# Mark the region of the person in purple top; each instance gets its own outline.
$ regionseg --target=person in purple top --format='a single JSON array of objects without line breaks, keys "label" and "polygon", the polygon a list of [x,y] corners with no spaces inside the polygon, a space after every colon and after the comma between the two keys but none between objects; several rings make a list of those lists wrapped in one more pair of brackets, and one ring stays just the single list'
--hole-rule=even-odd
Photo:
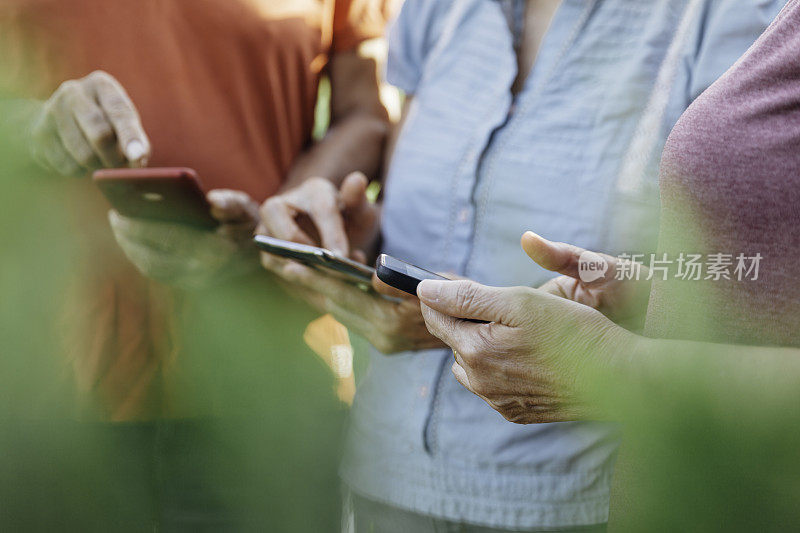
[{"label": "person in purple top", "polygon": [[[615,258],[547,240],[528,231],[522,238],[522,247],[537,264],[562,275],[539,289],[486,287],[469,281],[425,281],[417,289],[428,328],[455,350],[452,371],[461,384],[485,400],[508,419],[520,423],[570,421],[598,414],[591,401],[589,375],[597,376],[596,370],[640,380],[667,380],[673,369],[702,360],[703,378],[710,384],[708,402],[744,394],[748,405],[765,398],[765,394],[795,391],[800,381],[800,217],[800,0],[792,0],[750,50],[687,110],[672,131],[662,157],[660,182],[662,209],[659,248],[655,263],[636,265],[627,257]],[[617,325],[639,316],[645,318],[643,336]],[[706,269],[688,274],[690,257]],[[489,324],[470,323],[460,319],[484,320]],[[745,483],[741,490],[760,490]]]}]

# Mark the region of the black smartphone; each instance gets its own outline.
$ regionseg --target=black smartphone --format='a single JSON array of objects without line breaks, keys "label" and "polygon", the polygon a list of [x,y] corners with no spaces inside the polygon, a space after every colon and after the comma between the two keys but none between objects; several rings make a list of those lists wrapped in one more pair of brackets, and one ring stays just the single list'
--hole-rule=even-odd
[{"label": "black smartphone", "polygon": [[447,278],[390,256],[385,254],[381,254],[376,261],[376,269],[377,277],[384,283],[409,294],[416,296],[419,283],[424,280],[447,280]]},{"label": "black smartphone", "polygon": [[363,287],[371,287],[372,279],[375,269],[339,255],[326,249],[283,240],[267,236],[258,235],[254,237],[255,243],[260,250],[282,258],[295,260],[307,266],[328,271],[340,278]]},{"label": "black smartphone", "polygon": [[[378,278],[383,282],[395,288],[414,296],[417,296],[417,287],[424,280],[443,280],[452,281],[447,278],[385,254],[381,254],[376,261],[376,273]],[[486,321],[473,319],[461,319],[465,321],[478,324],[486,324]]]}]

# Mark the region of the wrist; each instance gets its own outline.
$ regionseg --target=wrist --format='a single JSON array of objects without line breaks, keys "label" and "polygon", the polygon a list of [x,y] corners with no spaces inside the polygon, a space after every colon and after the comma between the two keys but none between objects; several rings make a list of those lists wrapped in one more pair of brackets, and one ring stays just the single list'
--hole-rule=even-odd
[{"label": "wrist", "polygon": [[614,323],[613,323],[604,328],[596,347],[597,351],[597,360],[601,362],[605,366],[613,367],[618,364],[623,360],[630,357],[632,352],[638,344],[639,338],[637,335]]},{"label": "wrist", "polygon": [[584,352],[580,362],[574,369],[573,395],[583,419],[600,420],[612,419],[615,405],[609,404],[608,391],[616,389],[620,375],[630,370],[630,362],[636,358],[643,343],[648,340],[633,333],[605,319],[598,327],[589,333],[594,339],[589,348]]},{"label": "wrist", "polygon": [[645,339],[633,333],[603,317],[602,324],[590,334],[596,339],[592,343],[587,355],[584,359],[586,366],[584,373],[588,381],[583,383],[591,388],[600,377],[611,374],[615,375],[624,369],[635,356],[633,355],[639,348],[640,342]]},{"label": "wrist", "polygon": [[616,380],[622,379],[626,381],[638,378],[634,377],[641,372],[645,365],[645,361],[654,353],[655,340],[632,332],[622,327],[615,325],[605,332],[598,348],[598,359],[601,365],[600,371]]}]

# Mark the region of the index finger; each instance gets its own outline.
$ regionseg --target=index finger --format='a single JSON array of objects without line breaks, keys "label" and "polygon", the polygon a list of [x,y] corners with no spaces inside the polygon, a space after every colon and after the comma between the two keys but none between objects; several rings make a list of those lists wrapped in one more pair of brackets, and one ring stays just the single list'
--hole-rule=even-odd
[{"label": "index finger", "polygon": [[134,166],[145,166],[150,155],[150,143],[142,125],[138,111],[127,93],[117,80],[107,73],[97,72],[92,74],[97,99],[99,103],[115,130],[120,148],[128,161]]},{"label": "index finger", "polygon": [[320,236],[322,247],[327,249],[344,257],[348,257],[349,253],[349,240],[346,233],[343,217],[336,202],[324,200],[314,205],[306,213],[315,225]]},{"label": "index finger", "polygon": [[423,280],[419,285],[417,290],[418,296],[423,303],[441,313],[455,318],[477,320],[502,323],[513,326],[519,321],[518,289],[490,287],[466,280]]},{"label": "index finger", "polygon": [[259,211],[262,223],[258,232],[260,234],[267,234],[276,238],[284,240],[312,246],[316,246],[316,244],[299,226],[294,218],[295,214],[293,210],[283,201],[276,197],[273,197],[265,202],[262,206]]}]

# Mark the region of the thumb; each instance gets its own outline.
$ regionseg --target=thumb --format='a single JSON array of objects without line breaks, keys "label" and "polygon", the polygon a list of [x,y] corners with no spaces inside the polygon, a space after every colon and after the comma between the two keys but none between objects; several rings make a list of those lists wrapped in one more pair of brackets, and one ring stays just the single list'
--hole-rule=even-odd
[{"label": "thumb", "polygon": [[502,323],[508,325],[513,325],[515,311],[518,307],[514,293],[514,289],[489,287],[467,280],[424,280],[418,286],[417,293],[420,300],[430,308],[448,316],[463,319]]},{"label": "thumb", "polygon": [[521,238],[521,246],[526,253],[533,261],[546,270],[554,272],[576,279],[580,279],[580,263],[582,254],[589,253],[603,258],[609,266],[609,271],[614,273],[617,263],[617,259],[611,256],[588,251],[582,248],[565,243],[550,241],[528,230]]},{"label": "thumb", "polygon": [[550,241],[529,230],[522,236],[521,243],[523,249],[531,259],[544,269],[573,277],[577,277],[578,273],[578,263],[580,255],[585,250],[568,244]]},{"label": "thumb", "polygon": [[343,209],[348,210],[357,210],[364,206],[367,202],[366,191],[369,183],[367,177],[361,172],[353,172],[344,179],[340,187],[340,199]]},{"label": "thumb", "polygon": [[255,223],[258,219],[258,205],[251,199],[249,195],[241,191],[225,189],[217,189],[211,191],[207,194],[207,198],[211,206],[211,212],[213,217],[223,224],[232,224]]}]

